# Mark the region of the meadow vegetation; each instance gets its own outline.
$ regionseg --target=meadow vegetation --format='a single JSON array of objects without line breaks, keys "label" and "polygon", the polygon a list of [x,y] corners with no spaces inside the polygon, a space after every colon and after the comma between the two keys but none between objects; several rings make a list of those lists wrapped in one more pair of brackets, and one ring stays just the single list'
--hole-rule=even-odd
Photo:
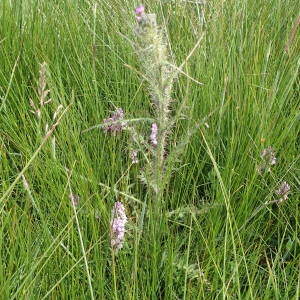
[{"label": "meadow vegetation", "polygon": [[138,2],[113,0],[55,1],[33,0],[20,1],[2,0],[0,4],[0,299],[296,299],[300,298],[300,228],[299,211],[300,166],[299,161],[300,77],[299,0],[209,0],[205,1],[145,0],[145,13],[156,13],[156,19],[145,19],[143,8],[135,12]]}]

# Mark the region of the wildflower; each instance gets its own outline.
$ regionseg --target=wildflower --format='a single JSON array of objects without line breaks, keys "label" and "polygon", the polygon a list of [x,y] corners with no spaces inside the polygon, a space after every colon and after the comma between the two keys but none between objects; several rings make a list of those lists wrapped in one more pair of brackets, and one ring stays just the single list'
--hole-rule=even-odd
[{"label": "wildflower", "polygon": [[131,153],[132,164],[137,164],[139,162],[138,157],[138,151],[137,150],[133,150]]},{"label": "wildflower", "polygon": [[156,123],[153,123],[151,128],[151,132],[150,139],[152,145],[155,146],[157,145],[157,138],[158,128]]},{"label": "wildflower", "polygon": [[80,197],[79,196],[72,193],[70,193],[69,197],[73,206],[76,208],[78,206]]},{"label": "wildflower", "polygon": [[267,147],[269,148],[264,149],[262,153],[261,157],[267,164],[271,166],[271,165],[275,165],[276,164],[276,160],[275,153],[272,147]]},{"label": "wildflower", "polygon": [[127,218],[125,213],[125,209],[122,203],[120,202],[115,202],[114,206],[112,210],[112,217],[111,222],[110,222],[112,235],[111,244],[112,249],[116,251],[120,250],[123,246],[124,239],[125,233],[125,226],[127,222]]},{"label": "wildflower", "polygon": [[280,202],[281,202],[288,199],[288,194],[290,190],[290,185],[286,182],[285,181],[280,184],[275,192],[279,197],[280,195]]},{"label": "wildflower", "polygon": [[142,4],[135,8],[135,14],[138,25],[136,29],[136,33],[140,34],[139,35],[143,33],[143,34],[147,32],[145,31],[146,27],[150,27],[155,28],[156,26],[156,14],[146,14],[145,11],[145,6]]},{"label": "wildflower", "polygon": [[136,17],[138,21],[140,21],[144,15],[145,9],[144,5],[142,4],[138,6],[135,10]]},{"label": "wildflower", "polygon": [[261,158],[263,161],[262,166],[261,164],[258,168],[258,173],[261,174],[265,171],[270,172],[271,168],[270,168],[271,166],[276,164],[277,157],[276,159],[275,153],[272,147],[271,146],[262,150]]},{"label": "wildflower", "polygon": [[[121,122],[124,119],[124,113],[122,109],[123,108],[117,108],[110,118],[104,119],[103,123],[107,123],[107,125],[102,126],[103,130],[106,132],[110,133],[115,134],[121,131],[126,125],[126,123],[125,122]],[[120,122],[116,122],[119,121],[121,121]],[[109,124],[112,123],[114,124]]]}]

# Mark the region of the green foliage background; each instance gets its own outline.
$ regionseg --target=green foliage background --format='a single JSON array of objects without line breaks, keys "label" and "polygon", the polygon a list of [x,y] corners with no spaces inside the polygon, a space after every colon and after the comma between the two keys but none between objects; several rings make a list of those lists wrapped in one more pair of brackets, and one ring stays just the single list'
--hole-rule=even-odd
[{"label": "green foliage background", "polygon": [[[152,110],[146,87],[131,67],[138,69],[139,64],[133,49],[127,39],[133,40],[134,8],[139,3],[129,0],[82,1],[2,0],[0,6],[0,291],[3,299],[114,299],[298,299],[300,287],[299,266],[300,253],[299,230],[299,58],[300,49],[299,29],[287,52],[285,47],[300,10],[300,3],[294,0],[232,1],[212,0],[203,5],[196,1],[147,1],[147,11],[157,12],[159,24],[166,27],[168,42],[179,66],[202,35],[203,39],[183,71],[201,82],[201,86],[183,75],[176,82],[173,111],[187,98],[186,113],[177,122],[172,139],[174,145],[199,123],[199,129],[192,136],[180,160],[174,159],[174,170],[163,203],[150,203],[142,228],[141,221],[142,204],[148,197],[145,188],[139,181],[139,169],[143,165],[131,166],[127,132],[116,137],[106,136],[100,129],[82,133],[85,129],[100,123],[117,107],[123,107],[127,118],[149,117]],[[109,224],[111,209],[117,199],[125,204],[129,219],[124,249],[113,259],[109,246]],[[37,85],[40,63],[45,61],[49,67],[47,81],[52,101],[43,112],[41,128],[30,111],[30,99],[37,101]],[[44,134],[39,129],[52,124],[51,117],[59,104],[69,107],[53,134],[56,139],[56,160],[53,156],[51,137],[41,146]],[[277,162],[270,173],[259,176],[257,172],[262,149],[270,145],[276,150]],[[289,200],[279,205],[264,205],[276,199],[275,189],[283,180],[291,184]],[[69,186],[80,199],[77,211],[78,225],[69,198]],[[21,174],[26,177],[29,187],[27,191],[22,182]],[[83,259],[88,261],[88,273]],[[79,231],[84,239],[81,245]]]}]

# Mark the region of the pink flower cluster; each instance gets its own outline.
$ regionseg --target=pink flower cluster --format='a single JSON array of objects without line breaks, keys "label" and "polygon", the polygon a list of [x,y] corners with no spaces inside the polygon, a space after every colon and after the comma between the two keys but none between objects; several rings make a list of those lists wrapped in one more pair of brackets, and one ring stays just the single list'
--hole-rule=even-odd
[{"label": "pink flower cluster", "polygon": [[127,222],[127,218],[125,213],[125,209],[122,203],[120,202],[115,202],[114,206],[112,210],[112,218],[110,223],[111,227],[112,236],[111,241],[111,246],[113,250],[117,252],[119,250],[123,247],[123,243],[125,234],[125,226]]},{"label": "pink flower cluster", "polygon": [[144,4],[143,6],[142,4],[138,6],[135,10],[136,18],[138,22],[141,21],[145,13],[145,9]]},{"label": "pink flower cluster", "polygon": [[151,128],[151,132],[150,139],[152,145],[155,146],[156,146],[158,142],[157,143],[157,139],[158,127],[156,123],[153,123]]},{"label": "pink flower cluster", "polygon": [[[126,123],[121,121],[124,119],[124,113],[122,109],[123,108],[117,108],[115,112],[114,111],[110,118],[104,119],[103,123],[107,123],[107,125],[102,126],[103,130],[107,133],[115,134],[121,131],[126,125]],[[118,122],[119,121],[121,122]]]}]

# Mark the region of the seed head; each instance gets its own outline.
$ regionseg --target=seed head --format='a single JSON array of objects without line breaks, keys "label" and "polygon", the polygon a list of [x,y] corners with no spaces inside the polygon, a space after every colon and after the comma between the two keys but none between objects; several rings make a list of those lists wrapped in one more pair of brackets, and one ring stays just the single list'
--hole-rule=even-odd
[{"label": "seed head", "polygon": [[280,184],[275,192],[279,197],[280,195],[280,200],[283,201],[288,199],[288,194],[290,190],[290,185],[286,182],[285,181]]},{"label": "seed head", "polygon": [[76,207],[78,206],[80,197],[79,196],[72,193],[70,193],[69,197],[73,206]]},{"label": "seed head", "polygon": [[132,164],[137,164],[139,162],[138,157],[138,151],[137,150],[133,150],[131,153]]}]

